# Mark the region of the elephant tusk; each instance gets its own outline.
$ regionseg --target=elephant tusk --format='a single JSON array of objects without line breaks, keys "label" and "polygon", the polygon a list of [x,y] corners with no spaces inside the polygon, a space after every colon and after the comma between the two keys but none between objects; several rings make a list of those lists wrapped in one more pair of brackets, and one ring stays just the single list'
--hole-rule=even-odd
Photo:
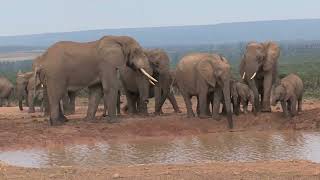
[{"label": "elephant tusk", "polygon": [[159,82],[149,74],[142,68],[140,68],[140,71],[151,80],[155,82]]},{"label": "elephant tusk", "polygon": [[246,72],[244,72],[242,78],[243,80],[245,78]]},{"label": "elephant tusk", "polygon": [[154,82],[152,82],[149,78],[149,83],[155,86]]},{"label": "elephant tusk", "polygon": [[252,80],[256,75],[256,72],[255,72],[250,79]]}]

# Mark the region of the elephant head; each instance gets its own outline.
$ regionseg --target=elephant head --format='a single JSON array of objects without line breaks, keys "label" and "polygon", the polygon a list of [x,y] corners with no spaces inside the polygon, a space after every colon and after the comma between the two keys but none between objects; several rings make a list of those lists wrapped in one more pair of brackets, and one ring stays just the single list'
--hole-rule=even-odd
[{"label": "elephant head", "polygon": [[[122,58],[115,57],[114,60],[110,60],[109,58],[108,62],[112,65],[118,68],[124,65],[125,64],[131,68],[136,71],[139,71],[140,73],[148,78],[150,83],[153,84],[158,81],[154,78],[151,76],[152,72],[149,62],[145,54],[144,53],[142,48],[137,41],[130,37],[126,36],[105,36],[99,40],[98,46],[97,48],[98,54],[102,59],[105,57],[111,57],[105,55],[112,53],[116,55],[120,54],[117,52],[120,48],[122,51]],[[121,59],[125,61],[118,60]]]},{"label": "elephant head", "polygon": [[26,73],[22,73],[20,70],[17,74],[16,79],[16,96],[19,102],[19,108],[22,112],[23,108],[22,103],[23,99],[27,96],[27,87],[29,80],[32,76],[33,73],[31,72]]},{"label": "elephant head", "polygon": [[198,66],[197,64],[197,69],[200,74],[211,87],[216,88],[221,88],[223,93],[224,100],[226,105],[226,109],[229,128],[233,128],[233,124],[231,108],[231,69],[230,65],[228,62],[224,57],[217,55],[211,55],[199,62]]},{"label": "elephant head", "polygon": [[271,104],[272,106],[276,106],[277,102],[284,100],[285,100],[286,92],[286,90],[284,86],[280,84],[281,85],[279,85],[272,91],[271,100]]},{"label": "elephant head", "polygon": [[[266,79],[266,76],[272,76],[272,83],[268,84],[268,89],[271,89],[271,85],[276,81],[277,75],[277,59],[279,58],[280,52],[279,46],[273,42],[260,43],[254,42],[250,42],[246,47],[246,49],[240,64],[240,75],[243,80],[247,82],[250,88],[253,92],[255,97],[255,104],[254,106],[257,111],[259,108],[259,94],[257,86],[255,79],[264,79],[260,77],[263,77]],[[261,83],[265,86],[267,83]],[[270,91],[269,94],[270,96]]]}]

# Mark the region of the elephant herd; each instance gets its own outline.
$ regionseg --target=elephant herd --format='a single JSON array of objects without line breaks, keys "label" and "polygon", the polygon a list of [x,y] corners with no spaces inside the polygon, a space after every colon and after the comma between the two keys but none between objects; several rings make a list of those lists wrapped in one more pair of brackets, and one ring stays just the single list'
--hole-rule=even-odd
[{"label": "elephant herd", "polygon": [[[175,70],[170,70],[170,61],[166,52],[160,49],[143,49],[135,39],[127,36],[105,36],[95,42],[80,43],[67,41],[59,42],[49,47],[47,51],[33,61],[32,72],[17,74],[17,94],[21,111],[22,109],[22,100],[25,95],[29,105],[29,112],[34,112],[34,98],[42,99],[47,113],[50,117],[50,125],[60,125],[67,121],[64,113],[73,113],[75,108],[75,92],[87,87],[89,91],[87,116],[83,119],[90,121],[94,119],[99,104],[102,98],[109,123],[118,122],[117,115],[120,111],[120,95],[125,94],[127,101],[126,110],[131,114],[138,113],[144,115],[148,114],[147,105],[151,97],[155,97],[155,115],[163,113],[161,109],[166,99],[170,100],[175,112],[181,112],[172,90],[173,86],[177,86],[185,102],[188,117],[194,117],[191,99],[194,95],[197,99],[197,107],[196,111],[199,118],[218,118],[222,104],[222,113],[226,114],[229,128],[233,128],[233,113],[238,115],[240,111],[240,104],[242,104],[243,112],[247,113],[248,103],[252,103],[252,111],[256,116],[258,112],[271,112],[271,99],[274,106],[280,100],[285,115],[296,115],[297,111],[295,107],[298,102],[298,111],[301,111],[301,102],[303,91],[303,83],[297,75],[292,74],[279,81],[278,76],[278,60],[280,53],[280,47],[274,42],[261,43],[253,42],[248,43],[240,63],[240,72],[241,82],[232,78],[230,65],[227,59],[220,54],[200,53],[193,53],[185,55],[178,63]],[[3,95],[1,87],[5,83],[0,80],[1,97]]]}]

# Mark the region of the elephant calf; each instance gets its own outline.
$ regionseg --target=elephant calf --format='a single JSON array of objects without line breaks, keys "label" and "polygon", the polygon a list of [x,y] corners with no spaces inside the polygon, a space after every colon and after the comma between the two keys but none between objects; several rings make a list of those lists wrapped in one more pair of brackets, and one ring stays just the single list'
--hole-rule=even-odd
[{"label": "elephant calf", "polygon": [[248,105],[249,101],[253,106],[254,104],[254,96],[253,92],[249,87],[249,86],[243,83],[239,82],[235,82],[233,83],[232,92],[232,96],[235,98],[237,98],[237,101],[233,101],[238,103],[234,105],[234,111],[239,112],[240,112],[240,104],[242,104],[243,108],[243,112],[246,114],[248,111]]},{"label": "elephant calf", "polygon": [[276,105],[278,101],[280,101],[283,111],[285,117],[288,117],[289,115],[293,116],[297,115],[297,109],[296,105],[298,101],[298,112],[302,112],[302,99],[304,88],[303,82],[302,81],[300,77],[294,74],[290,74],[282,79],[281,78],[280,84],[276,87],[272,93],[271,103],[274,107]]}]

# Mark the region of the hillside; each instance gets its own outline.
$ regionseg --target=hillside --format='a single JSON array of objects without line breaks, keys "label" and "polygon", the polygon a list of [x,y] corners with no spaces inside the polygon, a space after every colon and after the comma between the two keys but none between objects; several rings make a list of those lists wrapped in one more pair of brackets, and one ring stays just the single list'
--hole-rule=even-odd
[{"label": "hillside", "polygon": [[53,33],[30,35],[12,36],[0,37],[0,49],[4,46],[29,46],[46,47],[60,40],[87,41],[95,40],[105,35],[128,35],[135,38],[144,46],[156,46],[158,47],[180,45],[191,45],[208,44],[227,43],[256,40],[258,41],[267,40],[288,40],[292,41],[299,40],[320,40],[320,19],[305,19],[303,20],[288,20],[266,21],[249,22],[231,23],[227,23],[212,25],[186,26],[166,27],[140,28],[116,29],[108,29],[84,31],[59,33]]}]

